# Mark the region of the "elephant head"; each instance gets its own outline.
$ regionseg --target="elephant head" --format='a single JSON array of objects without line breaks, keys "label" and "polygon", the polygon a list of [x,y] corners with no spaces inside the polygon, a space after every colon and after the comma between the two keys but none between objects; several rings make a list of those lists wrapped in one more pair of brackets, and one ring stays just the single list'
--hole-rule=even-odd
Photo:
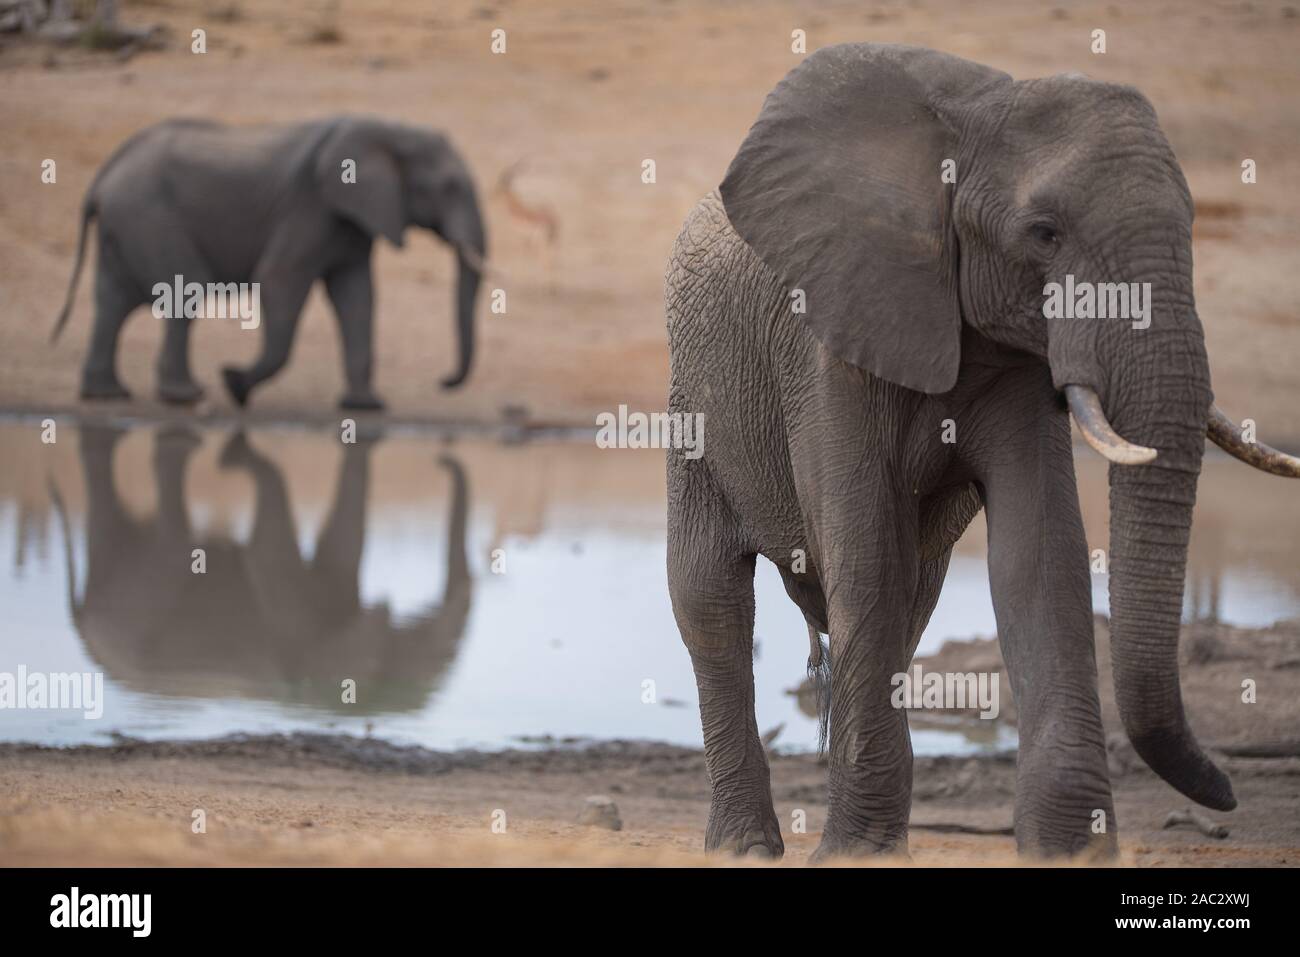
[{"label": "elephant head", "polygon": [[[913,48],[854,44],[826,48],[809,57],[772,91],[719,190],[732,226],[791,292],[800,291],[806,304],[800,315],[827,352],[877,377],[926,394],[946,393],[958,381],[964,341],[973,334],[1043,361],[1087,441],[1110,460],[1112,641],[1117,702],[1127,733],[1146,762],[1177,790],[1214,809],[1236,806],[1229,780],[1204,754],[1187,725],[1180,694],[1177,652],[1188,542],[1205,435],[1242,459],[1276,474],[1300,475],[1300,462],[1261,445],[1247,446],[1213,402],[1203,332],[1192,289],[1192,197],[1150,103],[1136,90],[1073,75],[1017,82],[1003,73],[941,53]],[[1148,290],[1144,315],[1068,319],[1045,308],[1045,295],[1053,286]]]},{"label": "elephant head", "polygon": [[[325,201],[336,213],[376,237],[383,236],[398,247],[404,246],[404,229],[412,225],[432,230],[457,252],[457,280],[453,301],[458,339],[458,360],[455,372],[441,381],[444,388],[457,387],[468,377],[474,353],[474,309],[487,254],[486,232],[469,168],[444,134],[372,118],[344,117],[330,124],[318,149],[314,174]],[[355,181],[345,180],[339,172],[347,160],[355,162]]]}]

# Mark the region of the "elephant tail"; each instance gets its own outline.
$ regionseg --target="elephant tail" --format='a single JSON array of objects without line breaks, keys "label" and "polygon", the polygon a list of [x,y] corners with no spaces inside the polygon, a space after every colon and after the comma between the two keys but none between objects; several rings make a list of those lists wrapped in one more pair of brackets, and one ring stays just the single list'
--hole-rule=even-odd
[{"label": "elephant tail", "polygon": [[807,617],[810,646],[810,655],[808,661],[808,675],[815,688],[819,723],[819,738],[818,747],[819,753],[823,753],[827,745],[830,715],[831,667],[829,645],[822,640],[820,627]]},{"label": "elephant tail", "polygon": [[70,314],[83,262],[89,223],[97,212],[94,197],[93,185],[83,201],[77,245],[77,254],[64,304],[50,335],[50,343],[54,343],[60,336]]}]

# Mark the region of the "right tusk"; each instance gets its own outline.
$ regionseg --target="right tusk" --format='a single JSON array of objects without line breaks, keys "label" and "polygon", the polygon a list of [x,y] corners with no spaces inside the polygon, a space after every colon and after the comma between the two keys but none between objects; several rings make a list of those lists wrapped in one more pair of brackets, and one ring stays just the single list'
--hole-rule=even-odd
[{"label": "right tusk", "polygon": [[1300,459],[1277,450],[1261,442],[1247,442],[1242,439],[1239,428],[1216,406],[1212,406],[1207,425],[1207,435],[1218,446],[1236,458],[1262,471],[1286,477],[1300,477]]},{"label": "right tusk", "polygon": [[1115,432],[1103,412],[1099,398],[1090,387],[1078,385],[1066,385],[1065,392],[1070,410],[1084,437],[1090,446],[1110,462],[1122,465],[1137,465],[1148,464],[1158,456],[1155,449],[1132,444]]}]

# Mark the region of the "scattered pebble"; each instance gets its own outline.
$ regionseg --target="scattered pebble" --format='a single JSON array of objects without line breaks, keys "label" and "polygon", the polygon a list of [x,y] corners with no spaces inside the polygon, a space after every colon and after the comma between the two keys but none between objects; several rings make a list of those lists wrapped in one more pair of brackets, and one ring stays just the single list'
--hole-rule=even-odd
[{"label": "scattered pebble", "polygon": [[616,804],[609,796],[597,795],[586,798],[584,808],[578,820],[578,824],[604,828],[616,831],[622,830],[623,825]]}]

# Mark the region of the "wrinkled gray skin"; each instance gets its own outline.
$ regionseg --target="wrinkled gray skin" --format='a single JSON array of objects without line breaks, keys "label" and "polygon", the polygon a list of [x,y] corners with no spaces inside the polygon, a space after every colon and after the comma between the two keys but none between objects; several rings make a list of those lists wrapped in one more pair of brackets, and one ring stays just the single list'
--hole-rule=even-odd
[{"label": "wrinkled gray skin", "polygon": [[[248,543],[239,543],[220,533],[197,538],[183,495],[188,462],[201,443],[189,430],[165,429],[154,436],[153,469],[158,504],[156,516],[138,519],[122,504],[113,479],[114,449],[125,432],[112,428],[83,428],[78,441],[87,495],[85,576],[78,595],[70,529],[56,488],[55,505],[63,524],[71,618],[88,654],[114,681],[144,692],[302,702],[320,708],[366,714],[419,710],[441,683],[460,645],[473,594],[465,547],[468,494],[463,467],[452,457],[439,460],[451,482],[446,550],[447,572],[440,600],[410,616],[395,617],[385,603],[367,607],[360,598],[360,562],[363,555],[372,439],[344,445],[333,504],[319,533],[311,559],[304,560],[287,488],[277,467],[236,432],[227,440],[220,463],[251,478],[256,503]],[[341,681],[357,681],[356,704],[341,702]],[[206,572],[192,571],[192,549],[205,549]]]},{"label": "wrinkled gray skin", "polygon": [[[373,299],[371,253],[374,240],[381,235],[400,248],[408,225],[431,229],[457,251],[458,277],[453,302],[459,347],[456,371],[441,383],[446,389],[461,384],[470,371],[474,342],[473,314],[486,247],[485,231],[469,170],[442,133],[369,118],[343,116],[290,126],[234,128],[203,121],[173,120],[145,129],[127,141],[100,169],[85,198],[75,267],[66,302],[53,333],[57,338],[72,305],[90,219],[98,219],[99,251],[94,290],[94,326],[82,373],[81,394],[84,399],[128,398],[115,370],[119,330],[130,311],[153,300],[153,285],[181,274],[185,282],[260,283],[262,352],[250,368],[222,370],[227,388],[238,405],[287,362],[302,306],[314,281],[323,279],[338,321],[348,386],[340,405],[353,409],[383,408],[372,388]],[[159,398],[185,405],[203,396],[190,371],[189,340],[192,319],[168,318],[157,366]],[[343,161],[355,160],[356,182],[343,183]]]},{"label": "wrinkled gray skin", "polygon": [[[756,724],[751,660],[755,555],[772,560],[811,626],[830,635],[829,809],[817,860],[836,854],[906,851],[913,758],[905,711],[890,706],[891,676],[907,667],[939,594],[953,544],[982,506],[988,525],[990,582],[1000,641],[1020,715],[1015,829],[1020,850],[1032,854],[1114,853],[1116,833],[1099,711],[1087,554],[1072,463],[1070,425],[1060,390],[1075,383],[1093,388],[1120,436],[1159,451],[1152,465],[1111,467],[1111,608],[1117,700],[1128,735],[1149,766],[1185,795],[1214,809],[1236,806],[1229,781],[1201,752],[1183,716],[1176,655],[1187,546],[1212,394],[1202,331],[1193,300],[1191,195],[1149,102],[1134,89],[1068,76],[1025,81],[932,50],[857,44],[830,48],[809,57],[774,90],[717,192],[692,211],[672,253],[665,286],[671,353],[670,411],[706,414],[708,439],[699,461],[669,452],[668,572],[674,611],[696,673],[712,798],[705,847],[779,855],[783,846]],[[1069,273],[1079,281],[1152,283],[1151,328],[1135,331],[1126,320],[1045,320],[1043,286]],[[943,160],[956,160],[956,186],[941,183]],[[806,294],[807,314],[793,313],[792,289]],[[956,425],[955,445],[940,440],[948,419]],[[795,572],[795,550],[807,551],[806,573]],[[1093,833],[1096,813],[1105,814],[1105,834]]]}]

